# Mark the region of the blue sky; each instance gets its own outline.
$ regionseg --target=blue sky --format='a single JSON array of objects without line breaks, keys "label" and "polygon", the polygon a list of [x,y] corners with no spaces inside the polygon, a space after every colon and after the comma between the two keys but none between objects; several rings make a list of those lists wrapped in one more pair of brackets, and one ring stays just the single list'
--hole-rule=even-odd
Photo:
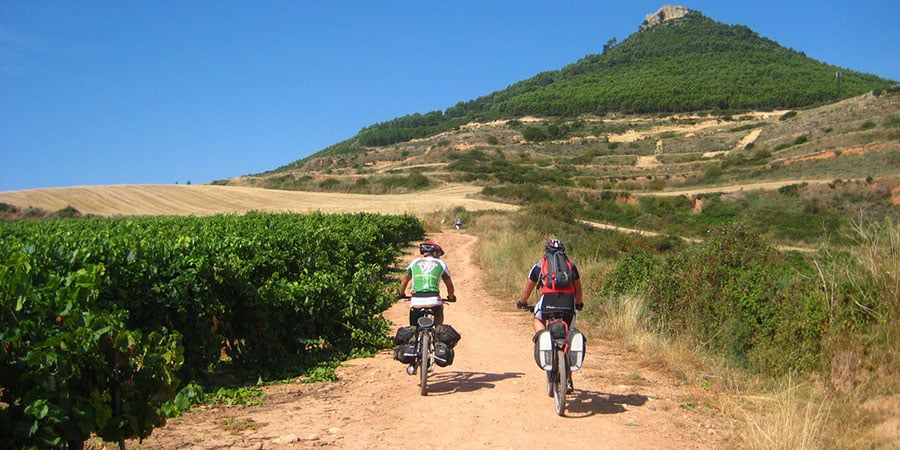
[{"label": "blue sky", "polygon": [[[408,114],[440,110],[500,89],[544,71],[556,70],[589,54],[599,53],[611,37],[622,41],[636,31],[646,16],[668,3],[661,1],[551,0],[359,1],[339,0],[254,1],[202,0],[118,1],[0,0],[0,191],[81,185],[202,183],[277,168],[355,135],[361,128]],[[746,25],[765,37],[827,63],[900,81],[900,3],[895,0],[798,2],[758,0],[668,2],[692,8],[721,23]]]}]

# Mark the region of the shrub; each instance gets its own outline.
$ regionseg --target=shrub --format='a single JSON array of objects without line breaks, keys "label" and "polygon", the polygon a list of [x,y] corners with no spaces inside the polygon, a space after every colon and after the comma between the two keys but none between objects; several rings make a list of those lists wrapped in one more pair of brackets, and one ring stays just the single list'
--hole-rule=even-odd
[{"label": "shrub", "polygon": [[525,128],[523,132],[523,136],[526,141],[533,142],[540,142],[544,141],[548,139],[548,135],[546,131],[542,128],[530,126]]},{"label": "shrub", "polygon": [[490,198],[495,198],[504,201],[509,201],[513,203],[533,203],[550,197],[549,191],[545,188],[533,185],[526,185],[504,185],[495,187],[489,186],[482,189],[482,194]]},{"label": "shrub", "polygon": [[319,182],[319,188],[326,190],[332,190],[337,188],[341,184],[339,180],[334,178],[327,178]]},{"label": "shrub", "polygon": [[379,182],[383,188],[391,190],[389,189],[405,188],[411,190],[427,189],[431,184],[429,179],[424,175],[420,173],[412,173],[406,176],[391,176],[383,178]]},{"label": "shrub", "polygon": [[797,112],[792,110],[785,113],[781,116],[779,118],[780,121],[784,121],[794,117],[797,115]]},{"label": "shrub", "polygon": [[[651,272],[659,275],[647,285],[654,286],[649,292],[651,308],[671,331],[729,359],[737,365],[760,371],[783,370],[793,362],[783,352],[793,350],[773,346],[772,342],[780,327],[779,305],[786,300],[786,293],[790,290],[793,271],[779,254],[763,242],[758,235],[741,226],[728,226],[715,229],[706,243],[680,252],[666,260],[663,270],[655,267]],[[749,364],[762,358],[757,355],[777,352],[786,362],[767,366]]]},{"label": "shrub", "polygon": [[618,296],[646,292],[653,288],[652,282],[660,278],[665,268],[665,260],[661,257],[653,255],[647,250],[639,249],[624,256],[618,261],[614,269],[605,280],[601,288],[602,295]]}]

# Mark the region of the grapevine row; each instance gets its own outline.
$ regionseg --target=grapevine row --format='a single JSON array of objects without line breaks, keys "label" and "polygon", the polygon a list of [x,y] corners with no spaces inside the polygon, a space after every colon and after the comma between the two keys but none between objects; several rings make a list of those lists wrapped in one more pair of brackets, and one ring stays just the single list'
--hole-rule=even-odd
[{"label": "grapevine row", "polygon": [[54,448],[83,441],[93,432],[108,440],[147,436],[165,421],[159,406],[172,398],[178,386],[203,377],[224,357],[237,367],[251,367],[263,376],[283,373],[285,368],[379,346],[389,326],[379,314],[393,302],[386,289],[392,265],[408,243],[425,235],[421,223],[412,216],[385,216],[372,214],[310,215],[253,213],[240,216],[127,218],[5,223],[0,226],[0,432],[16,447]]}]

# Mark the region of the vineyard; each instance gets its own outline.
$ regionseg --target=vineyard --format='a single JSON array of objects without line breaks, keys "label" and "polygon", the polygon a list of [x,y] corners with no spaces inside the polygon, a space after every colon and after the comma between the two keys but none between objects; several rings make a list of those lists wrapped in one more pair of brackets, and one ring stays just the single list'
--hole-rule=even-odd
[{"label": "vineyard", "polygon": [[386,288],[392,265],[409,242],[424,236],[424,226],[413,216],[388,216],[372,214],[252,214],[203,217],[168,217],[3,223],[0,232],[0,433],[12,448],[78,448],[93,432],[109,441],[146,437],[179,407],[173,402],[180,387],[205,378],[223,364],[256,374],[260,379],[282,375],[286,369],[307,368],[379,347],[389,326],[379,314],[394,303]]}]

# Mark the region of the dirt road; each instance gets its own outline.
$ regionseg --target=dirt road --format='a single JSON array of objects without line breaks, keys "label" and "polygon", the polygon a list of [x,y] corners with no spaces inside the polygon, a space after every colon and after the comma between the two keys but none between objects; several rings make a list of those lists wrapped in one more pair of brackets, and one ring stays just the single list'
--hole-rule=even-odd
[{"label": "dirt road", "polygon": [[[550,449],[620,448],[637,449],[686,448],[726,448],[733,430],[699,400],[699,387],[676,386],[674,382],[638,364],[629,353],[589,335],[585,367],[574,375],[575,393],[569,396],[567,417],[558,417],[546,392],[544,373],[535,365],[532,355],[530,315],[513,309],[514,299],[493,298],[484,291],[484,282],[471,262],[476,236],[448,232],[430,235],[444,247],[459,301],[445,308],[446,321],[462,334],[453,366],[438,368],[430,383],[431,394],[420,397],[416,377],[407,376],[403,364],[393,360],[389,349],[373,357],[354,360],[338,369],[339,381],[308,384],[296,383],[265,387],[266,401],[261,406],[210,406],[197,409],[159,429],[141,444],[129,443],[128,448],[157,449],[282,449],[331,448],[363,449],[378,448],[473,448]],[[407,304],[399,303],[385,313],[396,328],[407,321]]]}]

